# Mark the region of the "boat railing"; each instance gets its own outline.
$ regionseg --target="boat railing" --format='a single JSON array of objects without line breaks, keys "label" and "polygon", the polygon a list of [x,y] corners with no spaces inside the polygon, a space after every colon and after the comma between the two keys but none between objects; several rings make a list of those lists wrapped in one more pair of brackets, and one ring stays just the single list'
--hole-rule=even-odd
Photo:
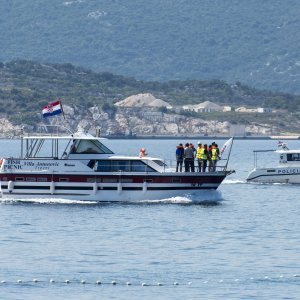
[{"label": "boat railing", "polygon": [[[198,160],[194,160],[194,167],[186,170],[184,160],[182,166],[177,168],[177,161],[169,159],[161,160],[154,160],[144,161],[144,165],[139,162],[129,161],[108,160],[104,164],[102,160],[100,165],[96,158],[96,160],[87,160],[86,165],[94,172],[106,172],[135,173],[135,172],[148,174],[155,172],[164,173],[187,172],[203,172],[200,168]],[[227,170],[227,159],[222,159],[217,161],[217,163],[214,167],[208,162],[204,172],[223,172]],[[28,159],[24,158],[19,158],[18,160],[20,165],[32,166],[34,167],[34,162],[31,162],[33,165],[28,165]],[[43,161],[53,161],[53,158],[46,157],[42,158],[39,157],[38,160]],[[12,158],[4,158],[9,161]],[[57,157],[55,161],[61,161]],[[156,166],[152,163],[154,162],[159,165]],[[45,171],[43,168],[38,171]],[[28,171],[33,171],[30,167]],[[2,166],[5,164],[2,162]],[[74,172],[73,168],[71,172]]]},{"label": "boat railing", "polygon": [[[128,172],[132,172],[151,173],[156,171],[153,169],[147,164],[144,166],[132,164],[128,163],[129,164],[124,164],[117,166],[111,166],[110,164],[104,165],[106,164],[101,164],[101,167],[95,167],[95,171],[98,172],[120,172],[124,173]],[[171,173],[176,172],[176,161],[174,160],[166,160],[164,161],[164,165],[159,171],[159,172],[164,173]],[[225,171],[227,167],[223,164],[221,165],[217,165],[213,168],[212,166],[207,165],[205,172],[216,172]],[[194,171],[193,171],[191,169],[187,172],[201,172],[199,168],[198,162],[195,161],[194,167]],[[185,172],[185,167],[183,163],[181,171],[178,167],[178,172]]]},{"label": "boat railing", "polygon": [[[217,172],[226,171],[227,167],[227,159],[220,159],[214,167],[207,161],[207,165],[205,169],[205,172]],[[179,173],[180,169],[179,165],[177,170],[177,161],[175,160],[170,160],[172,159],[168,160],[164,160],[164,172],[176,172],[176,169]],[[198,160],[196,158],[194,161],[194,171],[197,172],[201,172]],[[182,172],[185,172],[185,163],[183,160],[182,167]],[[191,168],[190,170],[187,172],[191,172]]]},{"label": "boat railing", "polygon": [[[68,134],[73,134],[73,132],[67,127],[63,124],[42,124],[44,125],[40,125],[38,129],[35,133],[34,135],[37,136],[42,136],[57,137]],[[28,136],[30,136],[29,134]]]},{"label": "boat railing", "polygon": [[258,153],[274,152],[277,150],[271,149],[267,149],[265,150],[253,150],[254,156],[254,166],[256,169],[258,162]]}]

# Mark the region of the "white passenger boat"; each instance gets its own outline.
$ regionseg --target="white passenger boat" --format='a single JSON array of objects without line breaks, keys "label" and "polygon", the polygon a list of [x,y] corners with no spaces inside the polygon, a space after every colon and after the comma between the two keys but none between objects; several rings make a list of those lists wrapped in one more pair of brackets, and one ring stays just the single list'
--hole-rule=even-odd
[{"label": "white passenger boat", "polygon": [[[254,168],[248,175],[247,180],[248,182],[269,183],[300,183],[300,150],[289,150],[285,143],[280,144],[281,149],[275,150],[254,150],[255,164]],[[257,168],[257,155],[260,153],[264,153],[266,152],[273,152],[279,156],[279,163],[277,167],[271,167]]]},{"label": "white passenger boat", "polygon": [[195,172],[177,173],[171,164],[167,165],[165,161],[160,158],[151,157],[127,156],[115,155],[104,143],[105,139],[81,132],[63,136],[59,134],[51,135],[21,136],[21,152],[20,157],[10,157],[2,158],[0,170],[1,188],[1,194],[3,198],[15,199],[34,198],[53,198],[94,201],[134,201],[158,199],[163,199],[175,196],[187,195],[192,192],[218,188],[225,177],[231,173],[227,168],[228,160],[214,172]]}]

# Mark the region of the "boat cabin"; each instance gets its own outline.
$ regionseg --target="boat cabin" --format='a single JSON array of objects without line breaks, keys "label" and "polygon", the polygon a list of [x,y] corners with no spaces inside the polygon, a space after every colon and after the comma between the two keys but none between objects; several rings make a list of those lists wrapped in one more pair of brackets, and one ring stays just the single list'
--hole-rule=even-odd
[{"label": "boat cabin", "polygon": [[279,158],[279,163],[282,164],[298,164],[299,166],[300,158],[300,150],[278,150],[274,152],[281,154],[280,155]]},{"label": "boat cabin", "polygon": [[104,138],[96,138],[89,134],[81,133],[76,133],[70,136],[26,136],[22,138],[21,147],[21,158],[29,159],[30,158],[44,158],[53,159],[76,158],[79,154],[82,158],[82,155],[98,154],[103,155],[108,155],[115,154],[100,141]]},{"label": "boat cabin", "polygon": [[91,139],[89,140],[83,139],[85,140],[79,139],[74,139],[72,145],[70,146],[69,155],[84,154],[113,154],[113,152],[105,146],[98,140]]},{"label": "boat cabin", "polygon": [[[95,137],[86,133],[77,133],[67,136],[27,136],[22,138],[21,153],[21,159],[28,160],[51,160],[62,161],[62,165],[66,165],[66,160],[68,160],[68,165],[72,160],[74,163],[74,168],[78,169],[80,165],[82,166],[81,171],[106,172],[161,172],[166,171],[166,165],[160,158],[145,157],[141,158],[137,156],[125,156],[115,155],[113,151],[103,144],[102,141],[107,139]],[[69,164],[67,169],[71,170],[70,166]]]}]

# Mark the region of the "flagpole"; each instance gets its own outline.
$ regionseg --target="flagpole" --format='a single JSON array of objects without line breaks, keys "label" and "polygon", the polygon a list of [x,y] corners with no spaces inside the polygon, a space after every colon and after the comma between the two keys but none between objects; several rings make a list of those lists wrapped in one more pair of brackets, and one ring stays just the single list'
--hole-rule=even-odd
[{"label": "flagpole", "polygon": [[62,112],[64,119],[65,126],[64,124],[64,126],[67,131],[71,133],[69,134],[74,134],[74,132],[69,129],[68,126],[68,122],[66,118],[65,119],[65,114],[63,109],[62,100],[64,99],[59,98],[61,99],[58,99],[60,102]]},{"label": "flagpole", "polygon": [[63,111],[62,99],[59,99],[61,106],[63,116],[66,121],[65,117],[64,110]]}]

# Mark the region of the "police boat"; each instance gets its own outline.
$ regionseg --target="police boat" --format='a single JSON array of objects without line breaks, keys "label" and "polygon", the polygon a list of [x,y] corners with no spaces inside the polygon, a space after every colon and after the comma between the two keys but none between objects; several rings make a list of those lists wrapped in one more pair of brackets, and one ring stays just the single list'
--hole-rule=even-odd
[{"label": "police boat", "polygon": [[[247,182],[268,183],[283,183],[300,184],[300,150],[291,150],[287,147],[286,143],[279,143],[280,149],[276,150],[254,150],[254,169],[248,174],[247,178]],[[257,165],[258,155],[267,152],[273,152],[279,156],[279,164],[275,167],[266,167],[258,168]]]}]

